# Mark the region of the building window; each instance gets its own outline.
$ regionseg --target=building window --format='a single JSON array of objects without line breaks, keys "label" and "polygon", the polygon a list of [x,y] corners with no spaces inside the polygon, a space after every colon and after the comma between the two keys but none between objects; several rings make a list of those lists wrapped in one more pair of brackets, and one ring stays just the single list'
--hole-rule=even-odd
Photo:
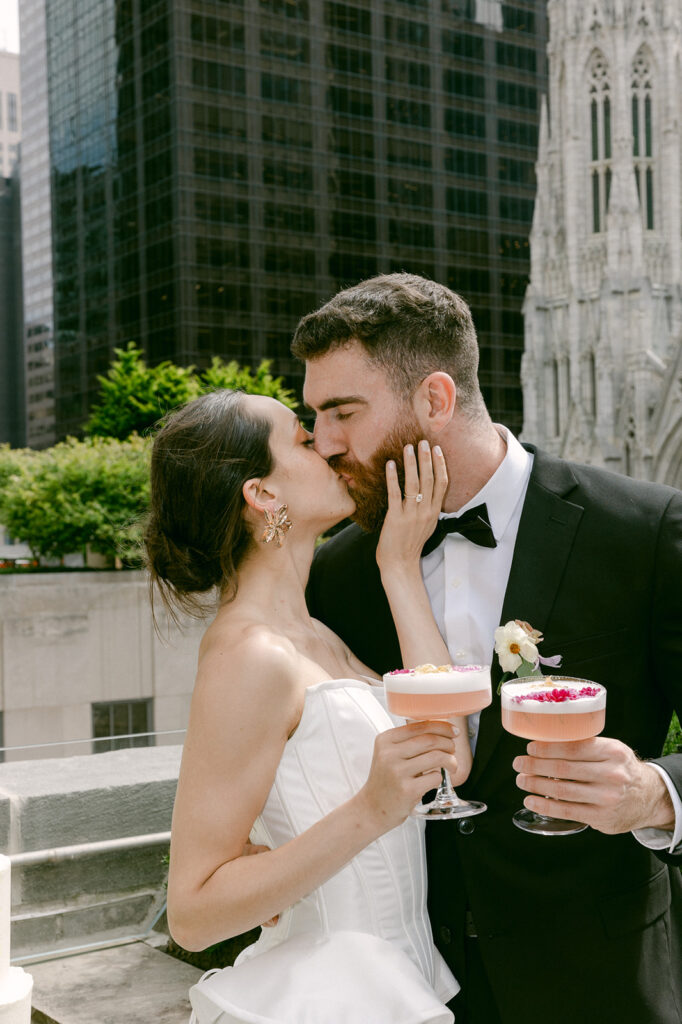
[{"label": "building window", "polygon": [[326,2],[324,9],[324,22],[326,26],[368,36],[371,36],[371,11],[336,2]]},{"label": "building window", "polygon": [[289,147],[298,147],[311,150],[313,143],[312,123],[298,119],[294,120],[263,115],[262,122],[262,140]]},{"label": "building window", "polygon": [[444,130],[450,134],[467,136],[479,138],[485,138],[486,132],[485,115],[459,109],[445,108],[444,113]]},{"label": "building window", "polygon": [[[262,12],[266,12],[279,17],[286,17],[293,20],[309,21],[309,7],[308,0],[260,0],[260,7]],[[240,7],[244,3],[239,3]]]},{"label": "building window", "polygon": [[329,146],[333,152],[359,159],[368,160],[374,160],[374,140],[372,134],[335,126],[329,131]]},{"label": "building window", "polygon": [[499,215],[501,219],[518,221],[530,223],[532,220],[534,204],[534,200],[516,196],[501,195],[499,199]]},{"label": "building window", "polygon": [[332,112],[358,117],[373,117],[373,102],[372,93],[367,91],[346,88],[332,85],[327,89],[327,106]]},{"label": "building window", "polygon": [[328,45],[327,50],[327,64],[340,72],[370,77],[372,73],[372,54],[370,50],[359,49],[338,45]]},{"label": "building window", "polygon": [[538,129],[536,124],[522,121],[513,121],[502,119],[498,119],[497,126],[497,137],[499,142],[518,147],[524,147],[535,150],[537,149],[538,137]]},{"label": "building window", "polygon": [[313,170],[311,166],[283,161],[263,160],[263,184],[278,187],[313,191]]},{"label": "building window", "polygon": [[446,171],[469,177],[482,178],[487,178],[487,158],[485,153],[468,149],[444,149],[444,164]]},{"label": "building window", "polygon": [[387,40],[397,43],[402,43],[410,46],[429,47],[429,29],[428,24],[390,16],[385,16],[385,36]]},{"label": "building window", "polygon": [[262,28],[260,40],[260,48],[262,56],[268,56],[299,63],[309,63],[309,41],[304,37]]},{"label": "building window", "polygon": [[460,31],[454,31],[446,30],[442,35],[442,52],[448,54],[479,62],[484,62],[484,36],[469,35]]},{"label": "building window", "polygon": [[423,88],[429,88],[431,79],[430,74],[430,68],[428,64],[419,63],[405,59],[399,59],[387,56],[385,63],[385,74],[386,80]]},{"label": "building window", "polygon": [[418,127],[429,128],[431,123],[430,112],[430,107],[427,103],[423,103],[405,98],[386,97],[386,119],[390,122],[404,124]]},{"label": "building window", "polygon": [[597,377],[595,356],[593,352],[589,352],[585,362],[586,408],[587,414],[593,418],[596,418],[597,412]]},{"label": "building window", "polygon": [[389,178],[387,184],[387,197],[389,201],[403,205],[415,207],[432,208],[433,204],[433,189],[431,184],[417,181]]},{"label": "building window", "polygon": [[443,72],[443,90],[445,93],[483,99],[485,95],[485,78],[481,75],[468,73],[455,69],[445,69]]},{"label": "building window", "polygon": [[640,49],[633,64],[631,90],[633,148],[636,180],[643,223],[646,229],[653,230],[654,224],[653,139],[652,78],[650,62],[646,53]]},{"label": "building window", "polygon": [[372,201],[375,199],[375,176],[354,171],[338,170],[328,174],[328,189],[329,193],[357,199],[364,199]]},{"label": "building window", "polygon": [[333,238],[346,238],[371,242],[376,240],[377,233],[376,218],[371,215],[362,214],[357,212],[331,211],[330,233]]},{"label": "building window", "polygon": [[434,224],[417,222],[413,220],[405,221],[390,219],[388,223],[390,244],[412,247],[427,248],[433,248],[435,244],[434,237]]},{"label": "building window", "polygon": [[432,164],[432,154],[430,145],[426,143],[420,143],[410,140],[389,137],[387,141],[387,163],[416,167],[425,167],[430,168]]},{"label": "building window", "polygon": [[7,94],[7,127],[10,132],[18,132],[18,110],[17,95],[11,92]]},{"label": "building window", "polygon": [[560,436],[561,423],[560,412],[560,380],[558,359],[554,358],[551,365],[552,379],[552,403],[553,415],[554,437]]},{"label": "building window", "polygon": [[592,211],[592,229],[595,234],[604,230],[611,183],[611,128],[610,87],[607,62],[600,52],[596,52],[592,57],[589,72],[590,120],[590,159],[589,170],[591,181]]},{"label": "building window", "polygon": [[134,747],[154,746],[154,737],[149,735],[153,729],[153,699],[139,699],[97,703],[92,703],[92,722],[93,752],[96,753]]},{"label": "building window", "polygon": [[453,213],[457,213],[473,217],[486,217],[488,213],[488,194],[483,191],[454,188],[446,188],[446,210]]}]

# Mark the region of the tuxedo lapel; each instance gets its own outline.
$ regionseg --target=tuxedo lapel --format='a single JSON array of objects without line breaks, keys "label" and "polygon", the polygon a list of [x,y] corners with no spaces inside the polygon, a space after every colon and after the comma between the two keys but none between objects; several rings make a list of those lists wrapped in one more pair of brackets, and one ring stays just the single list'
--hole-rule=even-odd
[{"label": "tuxedo lapel", "polygon": [[[513,619],[522,619],[543,633],[555,602],[583,512],[583,507],[567,499],[578,484],[569,465],[542,452],[526,446],[535,456],[520,522],[511,569],[503,605],[501,624]],[[478,739],[471,777],[474,782],[482,774],[502,734],[500,714],[500,699],[496,692],[502,673],[497,656],[493,654],[492,669],[493,702],[481,715]]]}]

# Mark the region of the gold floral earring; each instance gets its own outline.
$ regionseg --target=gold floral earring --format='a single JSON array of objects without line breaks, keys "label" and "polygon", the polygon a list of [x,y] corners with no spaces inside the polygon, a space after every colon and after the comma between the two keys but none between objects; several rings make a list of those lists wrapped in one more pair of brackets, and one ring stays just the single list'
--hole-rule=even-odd
[{"label": "gold floral earring", "polygon": [[266,526],[261,538],[264,543],[268,543],[275,539],[278,547],[282,546],[284,535],[294,524],[287,518],[288,506],[283,504],[273,512],[265,508],[264,513]]}]

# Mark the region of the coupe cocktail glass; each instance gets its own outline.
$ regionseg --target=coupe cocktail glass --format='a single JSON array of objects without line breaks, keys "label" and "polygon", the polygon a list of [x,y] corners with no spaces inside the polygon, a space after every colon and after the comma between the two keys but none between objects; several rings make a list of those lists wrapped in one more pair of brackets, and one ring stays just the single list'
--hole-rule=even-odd
[{"label": "coupe cocktail glass", "polygon": [[[606,690],[600,684],[574,677],[553,675],[542,679],[531,677],[510,680],[501,686],[501,710],[503,727],[512,734],[526,739],[553,742],[578,741],[596,736],[603,730],[605,722]],[[544,835],[571,835],[585,830],[588,826],[580,822],[549,817],[524,808],[513,815],[513,822],[519,829]]]},{"label": "coupe cocktail glass", "polygon": [[[388,709],[393,714],[411,720],[445,720],[478,712],[491,703],[492,698],[489,666],[422,666],[413,670],[399,670],[383,675]],[[460,799],[452,786],[448,772],[441,768],[441,782],[434,800],[427,804],[418,804],[411,814],[430,820],[454,820],[479,814],[487,809],[485,803]]]}]

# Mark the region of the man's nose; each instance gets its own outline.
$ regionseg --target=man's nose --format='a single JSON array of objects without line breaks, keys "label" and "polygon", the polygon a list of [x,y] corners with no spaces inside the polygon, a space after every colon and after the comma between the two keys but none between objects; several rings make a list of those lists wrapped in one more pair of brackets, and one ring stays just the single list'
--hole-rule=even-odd
[{"label": "man's nose", "polygon": [[329,425],[320,422],[319,416],[315,423],[313,431],[314,448],[317,453],[327,460],[333,456],[346,453],[347,447],[340,435]]}]

